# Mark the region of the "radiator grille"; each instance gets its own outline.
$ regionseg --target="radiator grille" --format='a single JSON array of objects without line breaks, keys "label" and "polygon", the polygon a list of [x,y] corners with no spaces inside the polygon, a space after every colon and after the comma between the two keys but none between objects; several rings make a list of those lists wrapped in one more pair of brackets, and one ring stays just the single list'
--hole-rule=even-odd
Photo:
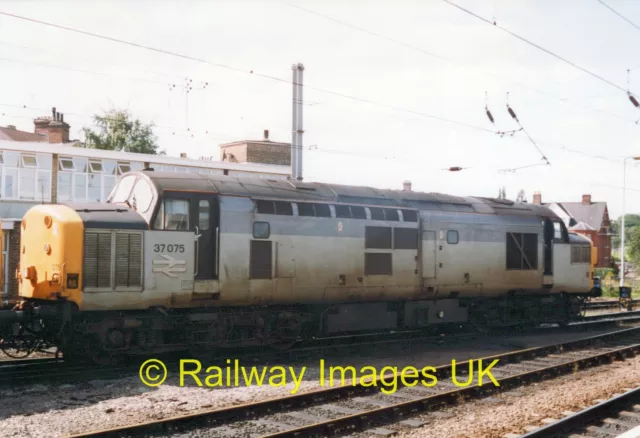
[{"label": "radiator grille", "polygon": [[142,265],[142,237],[140,234],[116,233],[116,246],[115,263],[116,267],[115,278],[115,287],[137,287],[141,285]]},{"label": "radiator grille", "polygon": [[[143,241],[141,233],[102,232],[85,232],[84,259],[84,286],[90,288],[107,288],[142,287],[142,245]],[[112,254],[113,241],[115,237],[115,254]],[[112,278],[113,268],[115,272],[114,279],[115,284],[112,284]]]},{"label": "radiator grille", "polygon": [[85,234],[84,257],[84,283],[85,287],[107,288],[111,286],[111,235],[107,233],[86,232]]}]

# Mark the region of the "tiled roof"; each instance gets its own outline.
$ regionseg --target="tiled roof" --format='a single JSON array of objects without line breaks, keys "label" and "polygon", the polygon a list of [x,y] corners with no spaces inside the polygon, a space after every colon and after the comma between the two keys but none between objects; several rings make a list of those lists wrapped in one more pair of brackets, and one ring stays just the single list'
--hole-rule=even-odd
[{"label": "tiled roof", "polygon": [[578,222],[577,224],[569,228],[570,230],[575,231],[596,231],[592,227],[584,222]]},{"label": "tiled roof", "polygon": [[600,230],[602,226],[606,206],[606,202],[597,202],[585,205],[580,202],[565,202],[560,204],[567,213],[578,222],[582,222],[589,226],[592,230]]},{"label": "tiled roof", "polygon": [[24,142],[48,142],[48,138],[47,136],[24,131],[21,131],[14,128],[0,127],[0,140],[4,140]]}]

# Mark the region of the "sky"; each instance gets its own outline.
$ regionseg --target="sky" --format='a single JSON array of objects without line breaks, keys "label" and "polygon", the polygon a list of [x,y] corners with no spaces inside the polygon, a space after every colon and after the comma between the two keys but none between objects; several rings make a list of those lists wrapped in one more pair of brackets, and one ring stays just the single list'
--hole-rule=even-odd
[{"label": "sky", "polygon": [[[107,1],[0,1],[0,11],[183,55],[178,57],[0,14],[0,127],[10,124],[32,132],[34,117],[49,115],[53,106],[64,114],[73,138],[82,139],[82,127],[91,127],[93,115],[111,109],[125,109],[145,123],[154,123],[158,144],[170,155],[219,158],[219,143],[261,138],[267,128],[273,141],[291,142],[292,63],[304,64],[304,128],[303,175],[305,180],[398,189],[409,179],[414,190],[465,196],[495,197],[502,186],[511,200],[523,189],[529,201],[538,190],[544,202],[579,202],[583,194],[591,194],[593,201],[606,201],[612,218],[622,214],[623,157],[640,156],[640,110],[629,101],[626,90],[640,94],[640,3],[629,0],[538,0],[451,0],[456,4],[543,48],[538,48],[441,0],[412,1],[300,0],[272,1]],[[626,212],[640,214],[640,170],[632,160],[627,162]],[[507,104],[516,112],[519,124],[507,113]],[[485,105],[493,113],[495,125],[485,115]],[[538,147],[551,163],[545,166]],[[449,167],[463,167],[462,171],[448,172]]]}]

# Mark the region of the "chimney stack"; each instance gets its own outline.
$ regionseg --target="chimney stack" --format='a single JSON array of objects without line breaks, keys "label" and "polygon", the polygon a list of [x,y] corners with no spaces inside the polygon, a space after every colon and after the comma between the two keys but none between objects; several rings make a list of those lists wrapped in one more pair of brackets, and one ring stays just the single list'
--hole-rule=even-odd
[{"label": "chimney stack", "polygon": [[582,204],[585,205],[591,205],[591,195],[589,194],[585,194],[583,195],[582,196]]},{"label": "chimney stack", "polygon": [[64,114],[58,113],[56,107],[52,107],[51,117],[42,117],[34,119],[34,132],[47,137],[50,143],[56,144],[57,143],[69,143],[69,130],[70,126],[64,122]]},{"label": "chimney stack", "polygon": [[536,205],[542,205],[541,198],[541,193],[537,191],[533,193],[533,204]]},{"label": "chimney stack", "polygon": [[180,158],[187,158],[187,154],[185,153],[180,153]]},{"label": "chimney stack", "polygon": [[411,190],[411,181],[404,181],[403,184],[403,191],[407,191],[410,192]]},{"label": "chimney stack", "polygon": [[269,141],[269,130],[264,130],[264,141]]}]

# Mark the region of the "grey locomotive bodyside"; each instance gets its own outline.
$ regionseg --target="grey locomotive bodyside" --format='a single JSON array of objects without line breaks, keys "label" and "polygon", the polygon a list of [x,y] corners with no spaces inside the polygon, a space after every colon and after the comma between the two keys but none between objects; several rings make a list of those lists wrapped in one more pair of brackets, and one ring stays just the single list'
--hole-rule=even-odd
[{"label": "grey locomotive bodyside", "polygon": [[[150,171],[126,173],[110,193],[108,206],[33,206],[32,214],[73,208],[83,231],[81,270],[67,286],[82,292],[74,299],[27,299],[23,302],[54,315],[45,328],[37,318],[27,322],[60,345],[66,357],[89,355],[102,364],[124,355],[174,351],[195,347],[218,348],[260,345],[287,348],[302,339],[340,334],[429,328],[434,325],[470,323],[479,329],[568,322],[579,316],[585,299],[600,291],[592,288],[590,240],[568,232],[560,218],[544,207],[501,200],[301,182],[234,178],[222,175],[169,174]],[[26,255],[41,251],[40,242],[33,243]],[[33,313],[22,312],[10,317],[25,318]],[[47,272],[44,265],[29,268]],[[63,326],[68,330],[59,338]]]},{"label": "grey locomotive bodyside", "polygon": [[[418,211],[418,222],[372,220],[370,212],[366,207],[366,219],[337,218],[333,204],[330,217],[299,217],[296,203],[292,202],[293,215],[257,214],[254,201],[248,198],[221,197],[220,262],[220,304],[239,305],[245,304],[326,303],[482,297],[496,297],[515,291],[523,293],[587,293],[590,285],[590,267],[588,263],[570,264],[570,243],[553,243],[553,267],[554,279],[551,287],[544,287],[544,259],[543,219],[537,216],[524,216],[470,212]],[[536,235],[536,269],[507,269],[506,252],[508,233],[527,233]],[[251,234],[255,223],[268,223],[269,235],[264,241],[270,242],[270,279],[251,279],[251,240],[258,240]],[[413,229],[417,236],[415,247],[396,249],[393,241],[389,248],[366,248],[366,231],[368,227],[388,228],[392,230]],[[365,257],[369,253],[390,254],[392,263],[389,275],[367,275]]]}]

